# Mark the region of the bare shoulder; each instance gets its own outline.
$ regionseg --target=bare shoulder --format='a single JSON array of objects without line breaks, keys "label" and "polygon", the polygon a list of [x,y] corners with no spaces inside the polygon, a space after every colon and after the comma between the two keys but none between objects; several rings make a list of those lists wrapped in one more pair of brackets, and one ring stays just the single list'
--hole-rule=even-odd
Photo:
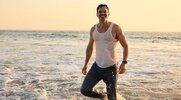
[{"label": "bare shoulder", "polygon": [[93,32],[95,29],[95,25],[91,27],[90,32],[91,37],[93,33]]},{"label": "bare shoulder", "polygon": [[122,31],[121,27],[117,24],[116,25],[114,22],[113,27],[114,32],[118,34],[118,33],[122,33]]},{"label": "bare shoulder", "polygon": [[92,25],[90,32],[93,32],[95,28],[95,24],[93,27]]},{"label": "bare shoulder", "polygon": [[113,27],[112,31],[113,35],[116,39],[120,40],[120,39],[124,34],[122,31],[121,27],[117,24],[113,23]]}]

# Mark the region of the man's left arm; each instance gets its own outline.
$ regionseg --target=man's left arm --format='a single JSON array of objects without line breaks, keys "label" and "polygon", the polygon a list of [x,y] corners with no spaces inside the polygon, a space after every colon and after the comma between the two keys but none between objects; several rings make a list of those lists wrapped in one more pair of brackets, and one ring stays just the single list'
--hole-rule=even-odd
[{"label": "man's left arm", "polygon": [[121,74],[125,72],[126,71],[126,67],[125,64],[127,64],[128,52],[128,45],[125,35],[120,26],[116,25],[115,24],[115,28],[114,26],[115,30],[116,36],[121,45],[122,45],[123,49],[123,59],[121,64],[119,68],[119,73]]}]

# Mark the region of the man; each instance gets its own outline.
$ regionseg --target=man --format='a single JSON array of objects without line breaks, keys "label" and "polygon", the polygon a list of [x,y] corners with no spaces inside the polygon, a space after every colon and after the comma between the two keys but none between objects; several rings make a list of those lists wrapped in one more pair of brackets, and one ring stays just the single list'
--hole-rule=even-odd
[{"label": "man", "polygon": [[[82,70],[83,75],[87,75],[86,76],[83,83],[81,88],[81,92],[83,95],[95,98],[99,98],[103,100],[104,100],[107,96],[109,100],[117,100],[116,95],[116,85],[118,77],[118,73],[122,74],[126,71],[125,64],[127,64],[128,50],[128,45],[124,34],[119,26],[113,23],[108,21],[108,16],[110,15],[108,6],[104,4],[100,4],[97,8],[97,16],[99,20],[99,23],[93,26],[90,31],[90,36],[88,45],[86,49],[86,57],[84,66]],[[123,59],[121,64],[118,69],[117,62],[118,64],[116,57],[116,45],[118,40],[123,48]],[[101,80],[105,81],[107,92],[106,94],[99,92],[93,90],[93,87]],[[94,63],[90,69],[88,73],[87,72],[87,66],[93,51],[94,43],[95,41],[96,54],[96,58]]]}]

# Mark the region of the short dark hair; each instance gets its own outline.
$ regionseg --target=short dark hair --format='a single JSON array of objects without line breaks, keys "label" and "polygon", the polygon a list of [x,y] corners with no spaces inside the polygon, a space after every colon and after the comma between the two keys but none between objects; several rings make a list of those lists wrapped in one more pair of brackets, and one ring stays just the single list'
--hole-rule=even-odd
[{"label": "short dark hair", "polygon": [[109,7],[105,4],[99,4],[97,7],[97,11],[98,13],[98,9],[102,7],[106,7],[108,10],[109,12]]}]

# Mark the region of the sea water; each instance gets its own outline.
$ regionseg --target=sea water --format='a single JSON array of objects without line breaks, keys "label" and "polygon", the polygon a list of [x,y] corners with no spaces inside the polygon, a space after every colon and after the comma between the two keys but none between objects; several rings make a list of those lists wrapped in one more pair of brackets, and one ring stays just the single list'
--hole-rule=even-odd
[{"label": "sea water", "polygon": [[[87,44],[89,40],[89,33],[81,31],[15,31],[1,30],[0,33],[0,99],[3,100],[96,100],[85,97],[80,92],[81,84],[85,76],[81,72],[85,59],[85,52]],[[119,75],[117,86],[117,92],[123,96],[127,100],[180,100],[181,98],[181,50],[181,33],[167,32],[125,32],[129,46],[129,51],[128,64],[126,65],[127,69],[126,73]],[[122,61],[122,47],[118,43],[117,53],[119,63]],[[102,81],[94,88],[101,89],[105,89],[105,85]],[[95,58],[95,49],[89,63],[89,69]]]}]

